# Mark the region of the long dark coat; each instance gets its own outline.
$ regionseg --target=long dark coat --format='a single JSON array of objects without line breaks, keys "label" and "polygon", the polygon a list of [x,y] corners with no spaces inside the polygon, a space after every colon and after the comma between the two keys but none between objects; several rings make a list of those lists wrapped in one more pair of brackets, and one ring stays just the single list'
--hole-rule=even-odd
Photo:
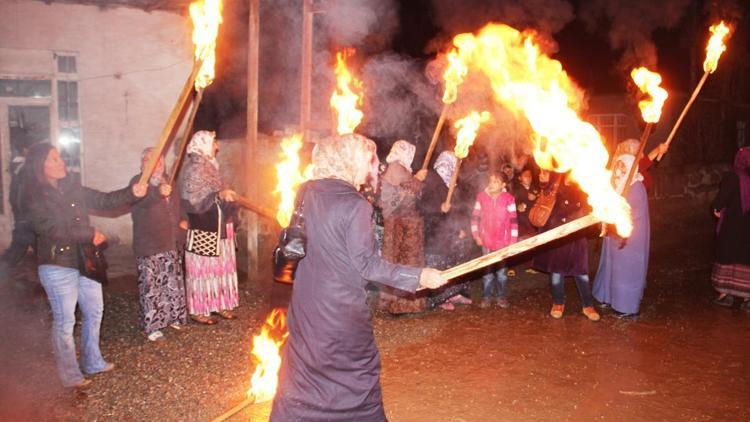
[{"label": "long dark coat", "polygon": [[727,265],[734,264],[739,264],[750,266],[750,212],[743,215],[741,207],[740,188],[739,178],[736,173],[732,172],[724,175],[720,185],[720,189],[712,204],[712,208],[716,211],[722,211],[722,216],[719,223],[717,241],[716,262]]},{"label": "long dark coat", "polygon": [[[588,275],[589,271],[588,264],[588,244],[586,238],[586,231],[583,230],[538,248],[533,261],[533,268],[550,273],[559,273],[565,276]],[[567,185],[563,182],[559,187],[555,204],[548,221],[542,231],[547,231],[585,215],[588,208],[585,197],[578,187],[574,184]]]},{"label": "long dark coat", "polygon": [[270,421],[385,421],[379,380],[380,358],[375,342],[365,287],[368,280],[413,292],[417,289],[421,269],[391,264],[380,258],[375,247],[372,222],[372,206],[349,183],[331,178],[313,182],[305,195],[304,210],[307,239],[307,255],[300,263],[297,271],[288,317],[289,337],[283,350],[278,391],[273,404]]}]

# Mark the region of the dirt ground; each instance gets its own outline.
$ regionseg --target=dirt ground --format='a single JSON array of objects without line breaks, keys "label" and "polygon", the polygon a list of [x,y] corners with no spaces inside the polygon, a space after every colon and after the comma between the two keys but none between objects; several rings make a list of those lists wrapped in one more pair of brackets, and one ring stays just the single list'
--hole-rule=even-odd
[{"label": "dirt ground", "polygon": [[[386,412],[390,421],[612,420],[617,421],[692,420],[750,420],[750,312],[720,308],[710,303],[713,294],[709,280],[713,249],[713,224],[704,201],[660,201],[651,204],[653,225],[651,265],[639,322],[623,322],[605,313],[599,323],[588,322],[582,314],[574,283],[567,282],[567,310],[562,321],[549,318],[550,297],[544,274],[530,275],[521,272],[510,281],[511,309],[468,307],[401,318],[375,313],[374,324],[382,358],[382,382]],[[62,388],[57,380],[49,337],[50,315],[44,294],[39,286],[30,260],[0,280],[0,420],[210,420],[243,400],[253,368],[249,356],[251,339],[272,307],[283,304],[289,292],[282,286],[241,281],[242,299],[238,320],[211,327],[192,325],[179,332],[167,330],[165,342],[149,343],[140,331],[132,256],[122,248],[112,251],[113,279],[105,291],[105,311],[101,343],[104,356],[119,366],[114,373],[95,376],[90,388],[80,393]],[[248,407],[231,420],[267,421],[269,404]],[[592,272],[596,267],[598,241],[592,240]],[[479,285],[474,285],[473,294],[477,299]]]}]

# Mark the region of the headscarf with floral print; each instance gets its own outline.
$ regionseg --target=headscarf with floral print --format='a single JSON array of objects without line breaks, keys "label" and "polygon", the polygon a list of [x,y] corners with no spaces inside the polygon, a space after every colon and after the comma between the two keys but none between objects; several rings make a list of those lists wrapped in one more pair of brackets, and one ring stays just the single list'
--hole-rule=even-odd
[{"label": "headscarf with floral print", "polygon": [[322,141],[316,145],[313,151],[313,163],[314,167],[313,174],[314,179],[334,178],[348,182],[357,188],[360,181],[356,180],[361,171],[366,170],[370,178],[370,182],[373,186],[377,186],[378,164],[375,142],[359,134],[348,134],[346,135],[338,136]]},{"label": "headscarf with floral print", "polygon": [[411,168],[416,151],[416,147],[412,144],[404,140],[398,140],[393,145],[385,161],[389,164],[396,162],[400,164],[411,173],[412,169]]},{"label": "headscarf with floral print", "polygon": [[192,137],[187,147],[187,154],[196,154],[200,155],[206,159],[218,169],[219,165],[214,154],[214,144],[216,133],[212,131],[201,130],[195,133]]},{"label": "headscarf with floral print", "polygon": [[443,151],[437,158],[435,162],[433,167],[445,184],[447,186],[449,186],[452,177],[457,165],[457,158],[453,152],[454,151]]}]

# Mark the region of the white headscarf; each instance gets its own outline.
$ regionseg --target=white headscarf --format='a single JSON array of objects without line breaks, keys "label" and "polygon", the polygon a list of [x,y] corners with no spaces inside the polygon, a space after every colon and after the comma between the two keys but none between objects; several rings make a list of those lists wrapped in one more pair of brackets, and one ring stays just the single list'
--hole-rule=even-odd
[{"label": "white headscarf", "polygon": [[218,169],[219,165],[214,154],[214,141],[216,136],[216,132],[201,130],[194,134],[187,148],[187,153],[200,155],[210,162]]},{"label": "white headscarf", "polygon": [[442,151],[436,160],[433,167],[445,184],[447,186],[449,186],[452,177],[457,165],[457,158],[453,152],[454,151]]},{"label": "white headscarf", "polygon": [[346,134],[322,141],[313,148],[313,177],[317,179],[332,178],[343,180],[358,188],[363,181],[357,179],[362,170],[367,170],[372,184],[377,186],[378,166],[375,143],[370,139],[358,134]]},{"label": "white headscarf", "polygon": [[416,151],[416,147],[412,144],[404,140],[398,140],[393,145],[385,161],[389,164],[396,162],[400,164],[411,173],[411,167]]},{"label": "white headscarf", "polygon": [[[630,154],[625,153],[615,157],[613,168],[612,179],[613,185],[618,193],[622,193],[624,189],[627,178],[630,172],[631,167],[634,166],[635,156]],[[636,164],[635,174],[630,184],[632,185],[639,181],[643,181],[644,177],[638,172],[638,168]],[[624,171],[619,168],[618,163],[622,163],[624,166]]]}]

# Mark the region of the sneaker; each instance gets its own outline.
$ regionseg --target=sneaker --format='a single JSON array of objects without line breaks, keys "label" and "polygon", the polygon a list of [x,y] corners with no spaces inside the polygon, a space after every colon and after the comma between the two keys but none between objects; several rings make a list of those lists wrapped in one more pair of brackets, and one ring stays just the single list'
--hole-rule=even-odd
[{"label": "sneaker", "polygon": [[480,308],[485,309],[490,307],[491,305],[491,299],[487,298],[483,298],[480,303],[479,306]]},{"label": "sneaker", "polygon": [[639,313],[627,313],[615,312],[614,315],[617,318],[621,320],[628,321],[635,321],[639,319]]},{"label": "sneaker", "polygon": [[750,311],[750,299],[744,299],[740,307],[741,310]]},{"label": "sneaker", "polygon": [[599,313],[595,310],[593,306],[588,306],[590,307],[584,307],[582,311],[583,314],[591,321],[599,321],[601,317],[600,317]]},{"label": "sneaker", "polygon": [[88,379],[84,379],[72,385],[67,386],[69,387],[77,389],[84,389],[88,387],[89,387],[92,382],[92,381]]},{"label": "sneaker", "polygon": [[440,308],[446,311],[453,311],[455,310],[455,306],[450,302],[445,302],[441,304],[440,303]]},{"label": "sneaker", "polygon": [[468,305],[472,304],[472,300],[460,294],[457,294],[449,299],[449,302],[456,304]]},{"label": "sneaker", "polygon": [[553,318],[558,319],[562,318],[564,311],[564,304],[553,304],[550,314]]},{"label": "sneaker", "polygon": [[725,307],[731,308],[734,304],[734,298],[732,295],[724,294],[720,294],[714,301],[713,299],[713,303],[720,306]]},{"label": "sneaker", "polygon": [[180,331],[184,329],[185,328],[183,324],[175,323],[173,323],[169,325],[170,327],[171,328],[177,331]]},{"label": "sneaker", "polygon": [[501,308],[506,309],[510,307],[511,306],[510,303],[507,298],[499,298],[497,302],[497,306],[498,306]]},{"label": "sneaker", "polygon": [[164,338],[163,334],[160,330],[156,330],[147,335],[148,340],[152,341],[153,342],[160,340]]}]

